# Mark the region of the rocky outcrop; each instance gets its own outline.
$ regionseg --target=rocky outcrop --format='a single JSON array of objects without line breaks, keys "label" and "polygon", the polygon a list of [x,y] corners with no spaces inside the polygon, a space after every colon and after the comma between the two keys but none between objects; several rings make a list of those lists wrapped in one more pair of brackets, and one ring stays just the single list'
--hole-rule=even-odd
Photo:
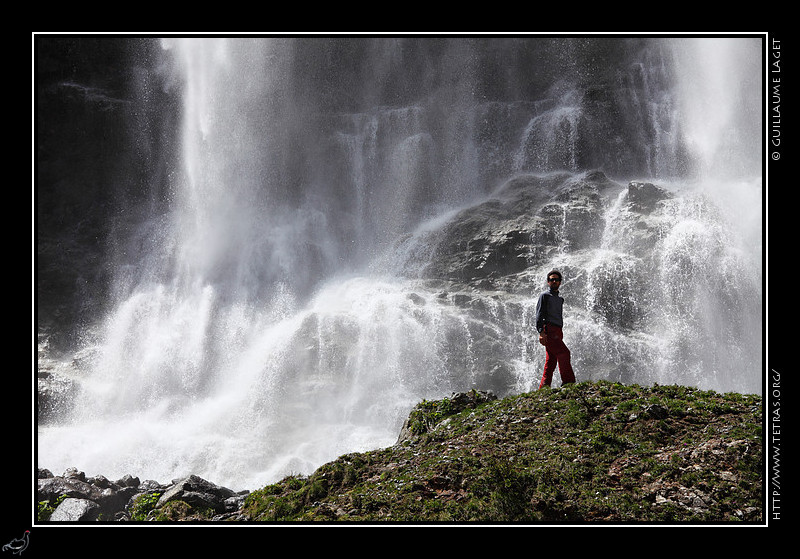
[{"label": "rocky outcrop", "polygon": [[626,189],[598,170],[582,174],[521,175],[508,181],[483,203],[463,210],[444,226],[425,237],[424,242],[434,247],[428,265],[420,273],[424,277],[465,283],[477,287],[498,287],[508,290],[520,289],[519,280],[523,279],[521,288],[530,287],[521,276],[554,260],[560,254],[598,248],[608,225],[608,211],[622,191],[626,191],[626,205],[637,214],[629,219],[641,221],[631,225],[641,235],[656,232],[652,224],[646,223],[646,216],[656,210],[660,201],[671,197],[665,190],[653,184],[632,181]]},{"label": "rocky outcrop", "polygon": [[[463,209],[440,226],[426,231],[411,242],[417,243],[418,251],[402,248],[411,257],[404,271],[413,269],[416,276],[430,282],[441,282],[442,287],[433,287],[449,294],[445,300],[459,306],[471,325],[487,325],[470,336],[472,354],[483,377],[478,385],[502,395],[513,391],[514,375],[506,373],[515,356],[502,352],[512,338],[517,349],[528,343],[519,337],[529,326],[537,294],[545,289],[544,278],[549,269],[557,268],[564,272],[571,324],[595,324],[585,345],[574,339],[571,348],[581,355],[583,369],[595,372],[595,378],[612,378],[628,381],[646,374],[648,363],[641,361],[640,338],[630,338],[630,334],[650,333],[664,327],[657,313],[670,304],[662,305],[660,245],[674,223],[671,192],[653,183],[634,181],[624,184],[615,182],[599,170],[578,174],[519,175],[505,183],[483,202]],[[609,371],[606,339],[621,346],[610,350],[621,355],[614,371]],[[526,359],[539,348],[534,345],[525,350]]]},{"label": "rocky outcrop", "polygon": [[412,412],[422,414],[423,429],[390,448],[346,455],[321,467],[308,478],[292,478],[252,493],[241,516],[250,520],[351,521],[584,523],[657,522],[755,523],[763,521],[763,443],[761,433],[762,398],[717,393],[676,386],[639,387],[605,382],[586,382],[478,403],[475,407],[456,405],[455,401],[476,402],[483,400],[477,395],[458,395],[435,402],[424,402]]}]

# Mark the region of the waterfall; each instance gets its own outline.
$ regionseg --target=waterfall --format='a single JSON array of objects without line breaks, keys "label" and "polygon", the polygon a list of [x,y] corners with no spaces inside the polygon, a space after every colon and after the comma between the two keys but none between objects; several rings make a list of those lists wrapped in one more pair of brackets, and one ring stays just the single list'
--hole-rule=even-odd
[{"label": "waterfall", "polygon": [[[624,189],[607,201],[603,238],[594,249],[577,251],[564,241],[557,262],[543,261],[531,277],[556,264],[576,271],[564,284],[578,380],[605,378],[645,384],[681,382],[728,390],[760,391],[760,370],[741,371],[742,363],[760,368],[760,325],[744,324],[741,314],[760,315],[760,171],[749,163],[759,163],[759,104],[746,89],[760,84],[760,46],[744,42],[705,43],[560,39],[204,38],[161,40],[160,79],[180,100],[178,165],[170,171],[170,193],[120,246],[128,247],[126,264],[115,266],[115,297],[93,340],[84,349],[86,369],[74,378],[79,387],[74,407],[63,420],[39,428],[39,465],[56,469],[74,466],[110,477],[129,473],[162,481],[193,473],[235,489],[253,489],[292,473],[306,473],[341,454],[392,445],[409,410],[423,398],[442,398],[454,391],[492,388],[503,395],[536,387],[544,356],[530,335],[539,281],[511,293],[469,291],[421,276],[432,250],[426,241],[463,212],[491,200],[498,186],[520,174],[574,173],[602,166],[612,178],[658,181],[674,194],[654,215],[661,238],[647,261],[636,255]],[[621,328],[629,316],[638,316],[637,329]],[[612,297],[622,297],[622,308],[607,306]],[[678,306],[691,306],[688,321]],[[689,158],[692,175],[681,174]]]}]

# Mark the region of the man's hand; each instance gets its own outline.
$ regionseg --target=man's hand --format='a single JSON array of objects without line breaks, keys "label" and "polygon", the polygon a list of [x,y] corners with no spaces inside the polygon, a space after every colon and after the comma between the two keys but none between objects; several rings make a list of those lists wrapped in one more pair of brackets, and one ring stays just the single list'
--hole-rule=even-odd
[{"label": "man's hand", "polygon": [[539,335],[539,343],[542,345],[546,345],[547,343],[547,335],[545,332],[541,332]]}]

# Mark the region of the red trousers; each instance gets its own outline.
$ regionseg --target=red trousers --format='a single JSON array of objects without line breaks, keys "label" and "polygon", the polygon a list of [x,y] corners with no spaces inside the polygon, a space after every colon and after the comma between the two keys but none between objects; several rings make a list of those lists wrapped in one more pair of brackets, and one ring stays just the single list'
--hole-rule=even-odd
[{"label": "red trousers", "polygon": [[575,378],[571,363],[571,356],[570,351],[563,341],[563,332],[561,327],[550,325],[546,326],[547,341],[545,345],[546,353],[546,357],[543,375],[539,387],[550,386],[556,366],[558,366],[562,381],[562,385],[575,382]]}]

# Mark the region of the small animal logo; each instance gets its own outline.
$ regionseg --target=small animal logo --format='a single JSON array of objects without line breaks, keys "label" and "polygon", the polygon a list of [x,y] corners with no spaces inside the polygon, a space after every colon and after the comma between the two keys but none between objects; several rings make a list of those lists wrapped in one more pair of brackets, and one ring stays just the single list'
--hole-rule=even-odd
[{"label": "small animal logo", "polygon": [[20,555],[28,546],[29,540],[30,531],[26,530],[22,538],[16,538],[11,541],[3,546],[3,551],[10,551],[14,554]]}]

